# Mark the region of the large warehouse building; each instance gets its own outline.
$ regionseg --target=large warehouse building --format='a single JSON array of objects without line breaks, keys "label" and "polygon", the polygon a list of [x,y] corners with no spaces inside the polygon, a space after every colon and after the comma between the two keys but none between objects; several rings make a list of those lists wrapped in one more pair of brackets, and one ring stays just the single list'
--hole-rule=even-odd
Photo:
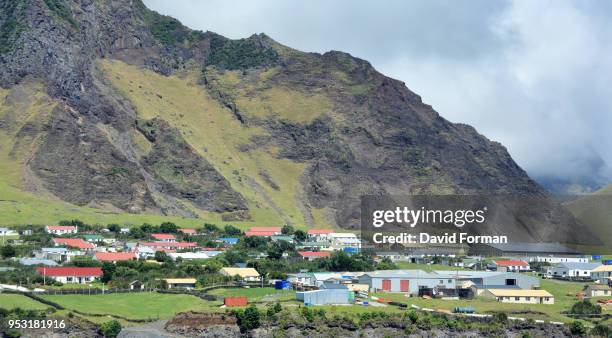
[{"label": "large warehouse building", "polygon": [[498,289],[502,288],[515,289],[531,289],[539,287],[539,279],[523,274],[508,272],[462,271],[442,271],[426,272],[422,270],[381,270],[377,271],[367,272],[359,277],[359,283],[369,285],[371,292],[402,292],[416,295],[442,292],[451,295],[460,295],[460,292],[453,292],[453,290],[464,290],[471,289],[475,294],[479,294],[486,289]]}]

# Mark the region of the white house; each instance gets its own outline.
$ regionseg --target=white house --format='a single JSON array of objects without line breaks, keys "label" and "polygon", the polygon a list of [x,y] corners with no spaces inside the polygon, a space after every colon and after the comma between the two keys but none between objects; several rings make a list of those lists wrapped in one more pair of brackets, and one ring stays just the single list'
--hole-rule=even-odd
[{"label": "white house", "polygon": [[303,286],[314,286],[316,285],[315,280],[316,282],[316,279],[312,273],[306,272],[299,272],[301,273],[288,274],[288,281],[294,285]]},{"label": "white house", "polygon": [[505,271],[514,272],[529,271],[530,267],[528,263],[522,260],[496,260],[487,266],[491,268],[496,271]]},{"label": "white house", "polygon": [[554,304],[554,296],[545,290],[510,289],[488,289],[484,291],[483,296],[494,298],[499,302],[508,303],[535,304]]},{"label": "white house", "polygon": [[330,236],[334,231],[331,229],[309,229],[307,232],[310,241],[317,242],[322,241],[326,241],[330,240]]},{"label": "white house", "polygon": [[556,256],[532,256],[525,259],[529,262],[546,262],[551,264],[566,263],[589,263],[589,257],[574,256],[570,257]]},{"label": "white house", "polygon": [[86,253],[78,250],[72,250],[67,248],[61,247],[54,247],[52,248],[42,248],[38,251],[34,252],[35,258],[45,259],[49,259],[55,261],[59,263],[65,262],[69,262],[73,257],[77,256],[81,256]]},{"label": "white house", "polygon": [[585,288],[584,293],[586,297],[599,297],[612,296],[612,287],[606,284],[593,284],[591,285],[585,286]]},{"label": "white house", "polygon": [[578,278],[591,279],[591,271],[600,266],[602,264],[598,262],[592,263],[577,263],[570,262],[566,263],[560,263],[552,267],[551,272],[553,277],[573,279]]},{"label": "white house", "polygon": [[16,231],[5,227],[0,227],[0,236],[13,236],[18,234]]},{"label": "white house", "polygon": [[38,267],[37,272],[46,278],[66,284],[84,284],[93,282],[97,278],[102,277],[102,269],[99,267]]},{"label": "white house", "polygon": [[185,260],[206,259],[214,257],[221,253],[221,251],[214,251],[210,250],[212,251],[189,252],[179,253],[168,253],[168,257],[169,255],[174,261],[178,258]]},{"label": "white house", "polygon": [[78,227],[76,226],[60,226],[49,225],[45,226],[45,231],[50,234],[59,235],[75,234],[78,233]]},{"label": "white house", "polygon": [[361,248],[361,241],[356,234],[352,233],[330,233],[329,236],[331,240],[331,247],[335,250],[342,250],[345,248],[357,248],[357,249]]}]

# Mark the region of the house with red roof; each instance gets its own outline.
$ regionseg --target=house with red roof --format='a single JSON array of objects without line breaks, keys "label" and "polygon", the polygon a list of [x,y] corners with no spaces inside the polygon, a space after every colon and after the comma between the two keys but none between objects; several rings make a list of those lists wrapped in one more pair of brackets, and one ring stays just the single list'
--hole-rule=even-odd
[{"label": "house with red roof", "polygon": [[78,227],[76,226],[66,226],[52,225],[49,225],[45,226],[45,232],[50,234],[57,235],[61,235],[74,234],[78,233]]},{"label": "house with red roof", "polygon": [[93,243],[91,243],[87,242],[82,239],[78,238],[53,238],[53,243],[54,241],[55,246],[63,246],[75,249],[86,250],[91,250],[95,247]]},{"label": "house with red roof", "polygon": [[134,252],[96,252],[94,255],[94,259],[99,261],[106,262],[110,262],[115,263],[119,261],[123,261],[134,260],[138,258]]},{"label": "house with red roof", "polygon": [[50,279],[66,284],[83,284],[93,282],[96,278],[100,278],[102,275],[102,269],[99,267],[38,267],[37,272],[44,277]]},{"label": "house with red roof", "polygon": [[244,232],[247,237],[256,236],[269,237],[274,235],[278,235],[282,233],[281,228],[282,227],[251,227],[248,231]]},{"label": "house with red roof", "polygon": [[525,261],[521,260],[494,260],[488,267],[496,271],[507,271],[512,272],[529,271],[530,269],[529,263]]},{"label": "house with red roof", "polygon": [[318,258],[323,258],[328,257],[332,254],[330,252],[310,251],[301,251],[297,253],[305,260],[311,261]]},{"label": "house with red roof", "polygon": [[196,229],[184,228],[180,228],[178,231],[182,232],[184,234],[192,236],[192,235],[196,235],[197,233]]},{"label": "house with red roof", "polygon": [[155,240],[165,242],[174,242],[176,241],[176,237],[172,234],[156,233],[151,235]]}]

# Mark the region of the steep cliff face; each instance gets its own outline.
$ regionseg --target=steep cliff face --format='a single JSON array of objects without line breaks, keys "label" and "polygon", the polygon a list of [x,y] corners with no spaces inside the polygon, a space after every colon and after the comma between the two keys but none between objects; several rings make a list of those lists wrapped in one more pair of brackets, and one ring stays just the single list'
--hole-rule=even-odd
[{"label": "steep cliff face", "polygon": [[[155,213],[228,220],[249,220],[278,224],[356,226],[359,214],[359,197],[365,194],[464,194],[477,193],[542,195],[546,194],[511,158],[505,148],[477,133],[472,127],[446,121],[401,82],[378,73],[369,63],[341,52],[305,53],[280,45],[263,34],[232,41],[214,33],[189,30],[174,19],[149,11],[139,0],[20,0],[3,2],[0,18],[0,82],[2,89],[2,152],[14,148],[23,133],[32,139],[31,146],[13,159],[23,173],[14,188],[35,192],[79,206],[90,206],[134,213]],[[27,83],[47,97],[53,108],[35,129],[30,122],[7,118],[22,110],[11,107],[10,96]],[[534,231],[534,237],[547,235]]]}]

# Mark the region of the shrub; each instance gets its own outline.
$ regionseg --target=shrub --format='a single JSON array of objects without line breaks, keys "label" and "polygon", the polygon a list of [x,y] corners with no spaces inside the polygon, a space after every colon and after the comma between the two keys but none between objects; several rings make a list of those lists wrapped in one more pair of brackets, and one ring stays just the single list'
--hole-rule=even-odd
[{"label": "shrub", "polygon": [[583,335],[586,333],[586,329],[584,325],[581,321],[573,321],[570,325],[570,332],[575,335]]},{"label": "shrub", "polygon": [[103,335],[108,338],[112,338],[117,337],[122,328],[120,323],[116,320],[112,320],[107,322],[106,322],[101,325],[100,329]]},{"label": "shrub", "polygon": [[408,317],[413,324],[417,322],[419,318],[419,314],[416,311],[412,310],[408,313]]},{"label": "shrub", "polygon": [[569,312],[571,314],[584,315],[599,314],[603,311],[602,310],[601,306],[592,303],[588,300],[585,300],[578,302],[573,305]]},{"label": "shrub", "polygon": [[17,338],[21,337],[21,333],[19,331],[15,330],[10,330],[5,333],[5,337],[10,338]]},{"label": "shrub", "polygon": [[314,311],[307,307],[303,307],[302,310],[302,314],[303,316],[307,322],[311,322],[314,321]]},{"label": "shrub", "polygon": [[594,336],[605,337],[612,337],[612,329],[609,327],[605,325],[601,324],[597,324],[592,330],[591,328],[590,334]]},{"label": "shrub", "polygon": [[492,315],[492,321],[495,323],[503,324],[507,324],[508,320],[507,314],[502,312],[497,312]]},{"label": "shrub", "polygon": [[261,315],[259,311],[255,305],[251,303],[244,311],[240,311],[234,312],[238,320],[238,325],[243,333],[259,327],[261,323],[260,320]]}]

